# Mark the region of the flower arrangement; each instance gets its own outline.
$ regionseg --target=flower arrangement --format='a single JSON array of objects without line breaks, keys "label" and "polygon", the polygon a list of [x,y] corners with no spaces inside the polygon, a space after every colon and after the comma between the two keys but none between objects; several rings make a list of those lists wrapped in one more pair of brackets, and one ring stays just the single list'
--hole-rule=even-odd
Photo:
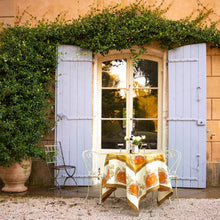
[{"label": "flower arrangement", "polygon": [[132,144],[134,145],[138,145],[142,143],[141,142],[147,137],[145,135],[139,136],[133,136],[133,135],[130,137],[125,136],[124,140],[128,141]]}]

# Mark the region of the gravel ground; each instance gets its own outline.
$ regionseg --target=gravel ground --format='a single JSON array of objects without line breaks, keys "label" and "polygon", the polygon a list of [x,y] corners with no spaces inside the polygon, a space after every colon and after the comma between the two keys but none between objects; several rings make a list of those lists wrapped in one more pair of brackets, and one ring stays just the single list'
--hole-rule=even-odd
[{"label": "gravel ground", "polygon": [[149,197],[142,201],[140,205],[140,210],[139,214],[129,206],[125,198],[109,198],[101,205],[97,204],[99,198],[92,198],[85,201],[83,198],[72,198],[30,197],[15,197],[5,196],[0,198],[0,220],[9,220],[13,219],[20,220],[31,220],[44,219],[48,220],[53,219],[77,220],[86,219],[91,220],[89,219],[101,220],[124,219],[129,220],[138,219],[163,219],[194,220],[215,220],[220,219],[220,199],[176,199],[170,202],[167,199],[161,206],[157,206],[156,200],[153,200]]}]

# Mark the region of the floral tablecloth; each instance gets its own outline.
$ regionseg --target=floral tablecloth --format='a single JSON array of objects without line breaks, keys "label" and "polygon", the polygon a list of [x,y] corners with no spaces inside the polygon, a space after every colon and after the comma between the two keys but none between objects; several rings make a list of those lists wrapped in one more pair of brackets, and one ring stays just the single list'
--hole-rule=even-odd
[{"label": "floral tablecloth", "polygon": [[104,175],[102,185],[102,201],[104,202],[107,197],[118,188],[126,188],[127,200],[130,206],[139,212],[139,205],[141,201],[145,198],[148,193],[158,189],[158,196],[157,201],[159,205],[173,194],[173,192],[170,180],[168,176],[166,163],[165,158],[163,153],[158,153],[117,154],[107,154],[106,157],[104,167]]}]

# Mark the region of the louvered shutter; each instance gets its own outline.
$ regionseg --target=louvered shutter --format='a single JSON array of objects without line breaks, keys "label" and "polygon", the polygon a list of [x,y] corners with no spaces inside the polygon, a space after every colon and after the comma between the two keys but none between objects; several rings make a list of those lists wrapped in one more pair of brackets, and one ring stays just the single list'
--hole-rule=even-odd
[{"label": "louvered shutter", "polygon": [[206,188],[206,44],[195,44],[193,45],[187,45],[168,52],[168,89],[169,96],[168,131],[168,147],[171,149],[176,149],[182,152],[182,159],[178,173],[178,187],[202,188]]},{"label": "louvered shutter", "polygon": [[[87,185],[88,181],[86,177],[87,173],[82,158],[82,152],[86,149],[92,149],[92,54],[90,51],[84,50],[76,46],[62,45],[58,45],[58,55],[59,55],[57,71],[56,96],[56,120],[58,120],[56,128],[56,141],[61,141],[63,147],[65,160],[66,164],[71,164],[76,166],[76,174],[75,174],[78,185]],[[74,185],[73,181],[70,178],[65,185]]]}]

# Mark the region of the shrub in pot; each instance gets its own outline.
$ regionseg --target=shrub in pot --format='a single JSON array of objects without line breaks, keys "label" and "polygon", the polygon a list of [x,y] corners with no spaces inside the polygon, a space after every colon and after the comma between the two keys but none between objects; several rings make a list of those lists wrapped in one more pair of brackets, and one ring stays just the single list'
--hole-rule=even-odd
[{"label": "shrub in pot", "polygon": [[[53,104],[49,99],[52,93],[49,84],[54,81],[51,75],[51,64],[55,70],[56,56],[51,57],[51,62],[48,62],[48,50],[52,49],[40,46],[41,39],[39,39],[36,31],[29,28],[15,26],[3,30],[0,35],[0,110],[0,175],[1,179],[7,177],[11,183],[5,185],[2,191],[23,191],[28,190],[23,186],[16,189],[11,189],[14,180],[10,180],[15,173],[17,180],[22,173],[26,174],[30,174],[31,166],[31,158],[39,158],[44,159],[44,153],[42,148],[39,144],[44,137],[50,131],[51,125],[49,118]],[[12,168],[24,168],[19,175],[17,171],[11,171]],[[28,42],[25,40],[29,38]]]}]

